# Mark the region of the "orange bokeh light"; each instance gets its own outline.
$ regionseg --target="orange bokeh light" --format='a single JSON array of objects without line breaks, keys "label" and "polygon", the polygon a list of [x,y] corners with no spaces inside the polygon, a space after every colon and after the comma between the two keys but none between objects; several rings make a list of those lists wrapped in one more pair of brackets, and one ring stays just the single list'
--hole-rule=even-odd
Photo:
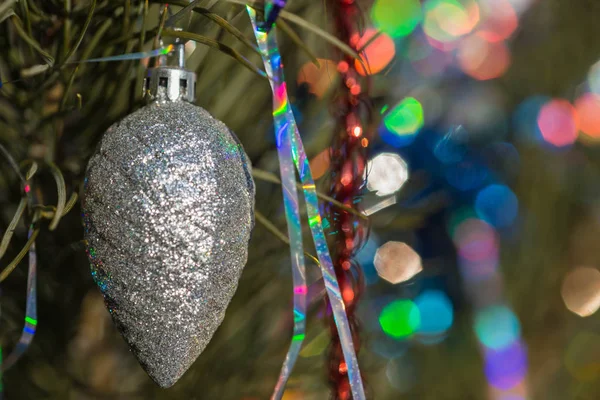
[{"label": "orange bokeh light", "polygon": [[322,96],[326,93],[330,86],[335,80],[337,76],[337,64],[330,60],[324,59],[318,59],[320,65],[318,68],[313,62],[308,62],[303,65],[298,74],[297,83],[308,83],[310,92],[314,94],[318,97]]},{"label": "orange bokeh light", "polygon": [[463,40],[460,45],[458,52],[458,61],[461,68],[465,73],[478,80],[487,80],[496,78],[504,74],[511,62],[510,52],[504,42],[498,42],[492,43],[484,39],[478,35],[472,35]]},{"label": "orange bokeh light", "polygon": [[[355,60],[355,67],[358,73],[364,76],[375,74],[384,70],[393,59],[395,55],[395,45],[393,40],[385,33],[381,33],[372,41],[367,46],[360,55],[360,60]],[[360,49],[368,43],[378,31],[369,27],[359,39],[358,33],[352,36],[356,44],[355,48]]]},{"label": "orange bokeh light", "polygon": [[321,152],[311,159],[309,164],[311,169],[312,174],[314,179],[317,179],[321,177],[326,173],[329,168],[330,160],[329,147]]},{"label": "orange bokeh light", "polygon": [[575,104],[575,108],[579,118],[579,129],[585,134],[595,139],[600,139],[600,96],[593,93],[585,93],[576,100]]},{"label": "orange bokeh light", "polygon": [[355,296],[354,291],[350,288],[345,288],[342,293],[343,299],[347,304],[353,301],[353,300]]}]

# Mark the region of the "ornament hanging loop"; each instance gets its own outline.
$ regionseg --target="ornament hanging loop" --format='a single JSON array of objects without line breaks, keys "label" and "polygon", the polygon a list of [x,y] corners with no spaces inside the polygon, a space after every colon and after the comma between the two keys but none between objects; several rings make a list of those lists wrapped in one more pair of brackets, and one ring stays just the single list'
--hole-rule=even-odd
[{"label": "ornament hanging loop", "polygon": [[169,62],[162,63],[157,67],[149,69],[146,77],[144,81],[144,94],[148,101],[165,102],[186,101],[191,103],[195,102],[196,74],[186,69],[185,68],[185,44],[178,39],[175,43],[169,47],[174,46],[174,54],[176,58],[177,65],[169,65]]}]

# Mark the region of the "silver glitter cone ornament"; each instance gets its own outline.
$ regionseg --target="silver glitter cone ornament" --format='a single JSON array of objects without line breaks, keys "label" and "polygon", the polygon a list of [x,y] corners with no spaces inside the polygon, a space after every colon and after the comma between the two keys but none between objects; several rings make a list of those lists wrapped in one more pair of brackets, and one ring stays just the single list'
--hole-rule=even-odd
[{"label": "silver glitter cone ornament", "polygon": [[227,307],[237,288],[239,279],[247,259],[248,243],[254,221],[254,187],[249,159],[235,136],[222,122],[215,119],[205,110],[190,103],[194,99],[195,75],[180,67],[163,66],[150,70],[145,84],[150,103],[109,128],[88,165],[83,201],[85,233],[93,278],[101,289],[113,320],[146,372],[160,386],[169,387],[177,381],[204,349],[222,321]]}]

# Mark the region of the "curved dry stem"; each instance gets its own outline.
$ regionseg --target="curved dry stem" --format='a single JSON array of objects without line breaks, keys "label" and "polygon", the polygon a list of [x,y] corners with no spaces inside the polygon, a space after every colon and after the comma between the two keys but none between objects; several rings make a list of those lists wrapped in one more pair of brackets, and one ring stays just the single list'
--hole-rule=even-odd
[{"label": "curved dry stem", "polygon": [[28,35],[26,31],[23,27],[20,18],[16,15],[12,15],[11,20],[16,31],[19,36],[35,50],[36,50],[48,65],[53,66],[54,64],[54,58],[50,54],[43,50],[38,42]]},{"label": "curved dry stem", "polygon": [[30,248],[35,241],[39,233],[39,228],[36,228],[32,233],[25,245],[18,254],[15,258],[0,274],[0,282],[4,281],[12,272],[18,265],[28,252]]},{"label": "curved dry stem", "polygon": [[14,215],[0,243],[0,260],[3,257],[8,247],[8,245],[13,235],[15,229],[23,214],[27,204],[27,200],[24,196],[20,202]]},{"label": "curved dry stem", "polygon": [[56,209],[54,216],[49,226],[49,230],[52,231],[56,228],[60,220],[63,215],[63,210],[65,209],[66,197],[66,188],[64,178],[59,168],[52,162],[48,162],[49,167],[52,174],[55,180],[57,187],[58,197]]}]

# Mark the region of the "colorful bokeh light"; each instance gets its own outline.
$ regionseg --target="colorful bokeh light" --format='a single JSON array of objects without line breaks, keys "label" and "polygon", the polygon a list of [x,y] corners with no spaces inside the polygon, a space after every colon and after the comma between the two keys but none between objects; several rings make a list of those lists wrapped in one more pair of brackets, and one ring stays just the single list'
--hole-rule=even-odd
[{"label": "colorful bokeh light", "polygon": [[497,228],[501,228],[510,226],[516,218],[518,213],[518,201],[516,196],[506,185],[494,184],[486,187],[477,194],[475,205],[476,211],[479,217]]},{"label": "colorful bokeh light", "polygon": [[412,143],[416,135],[422,127],[424,123],[423,108],[419,101],[412,97],[407,97],[388,112],[384,117],[384,130],[380,132],[383,140],[387,143],[396,147],[401,147]]},{"label": "colorful bokeh light", "polygon": [[543,139],[548,143],[556,147],[564,147],[573,144],[577,138],[579,126],[579,119],[576,110],[567,100],[559,99],[554,99],[545,104],[540,110],[537,120]]},{"label": "colorful bokeh light", "polygon": [[461,41],[457,54],[459,66],[468,75],[478,80],[488,80],[500,77],[504,74],[510,65],[511,59],[510,53],[504,42],[491,42],[478,35],[471,35]]},{"label": "colorful bokeh light", "polygon": [[412,32],[421,21],[423,16],[421,5],[419,0],[377,0],[374,4],[371,11],[371,17],[376,27],[380,30],[395,38],[408,35]]},{"label": "colorful bokeh light", "polygon": [[585,93],[576,100],[575,105],[575,109],[579,119],[579,129],[587,136],[594,139],[600,139],[600,95],[593,93]]},{"label": "colorful bokeh light", "polygon": [[485,308],[477,312],[475,319],[475,331],[480,342],[489,349],[498,350],[506,349],[518,340],[520,333],[520,324],[518,319],[511,309],[505,306],[498,305]]},{"label": "colorful bokeh light", "polygon": [[518,25],[518,18],[510,0],[479,0],[479,5],[481,16],[481,22],[478,27],[477,31],[477,35],[489,42],[500,42],[509,38],[514,32]]},{"label": "colorful bokeh light", "polygon": [[427,290],[421,294],[415,299],[415,303],[419,310],[421,319],[421,323],[419,329],[419,333],[429,336],[436,336],[444,333],[452,326],[454,315],[452,303],[448,297],[444,292],[437,290]]},{"label": "colorful bokeh light", "polygon": [[499,240],[493,227],[484,221],[474,218],[469,218],[455,228],[453,239],[458,248],[459,255],[464,259],[473,262],[484,262],[493,260],[497,260],[499,251]]},{"label": "colorful bokeh light", "polygon": [[380,33],[375,39],[371,40],[378,32],[374,29],[368,28],[360,38],[357,36],[352,40],[356,42],[355,48],[364,50],[360,54],[360,60],[355,60],[355,67],[358,73],[362,75],[370,75],[378,73],[384,70],[394,58],[395,54],[395,45],[393,40],[386,33]]},{"label": "colorful bokeh light", "polygon": [[513,388],[524,381],[527,370],[527,356],[525,348],[521,341],[517,341],[506,348],[499,350],[486,349],[485,360],[485,365],[484,370],[489,383],[496,388],[503,390],[508,390]]},{"label": "colorful bokeh light", "polygon": [[416,332],[420,325],[421,319],[418,307],[410,300],[404,299],[406,300],[395,300],[384,307],[379,317],[379,322],[382,329],[387,335],[395,339],[403,339],[407,338]]},{"label": "colorful bokeh light", "polygon": [[479,8],[476,2],[472,0],[429,0],[424,4],[425,12],[425,17],[423,29],[428,36],[435,41],[443,43],[451,42],[461,37],[470,33],[479,21]]}]

